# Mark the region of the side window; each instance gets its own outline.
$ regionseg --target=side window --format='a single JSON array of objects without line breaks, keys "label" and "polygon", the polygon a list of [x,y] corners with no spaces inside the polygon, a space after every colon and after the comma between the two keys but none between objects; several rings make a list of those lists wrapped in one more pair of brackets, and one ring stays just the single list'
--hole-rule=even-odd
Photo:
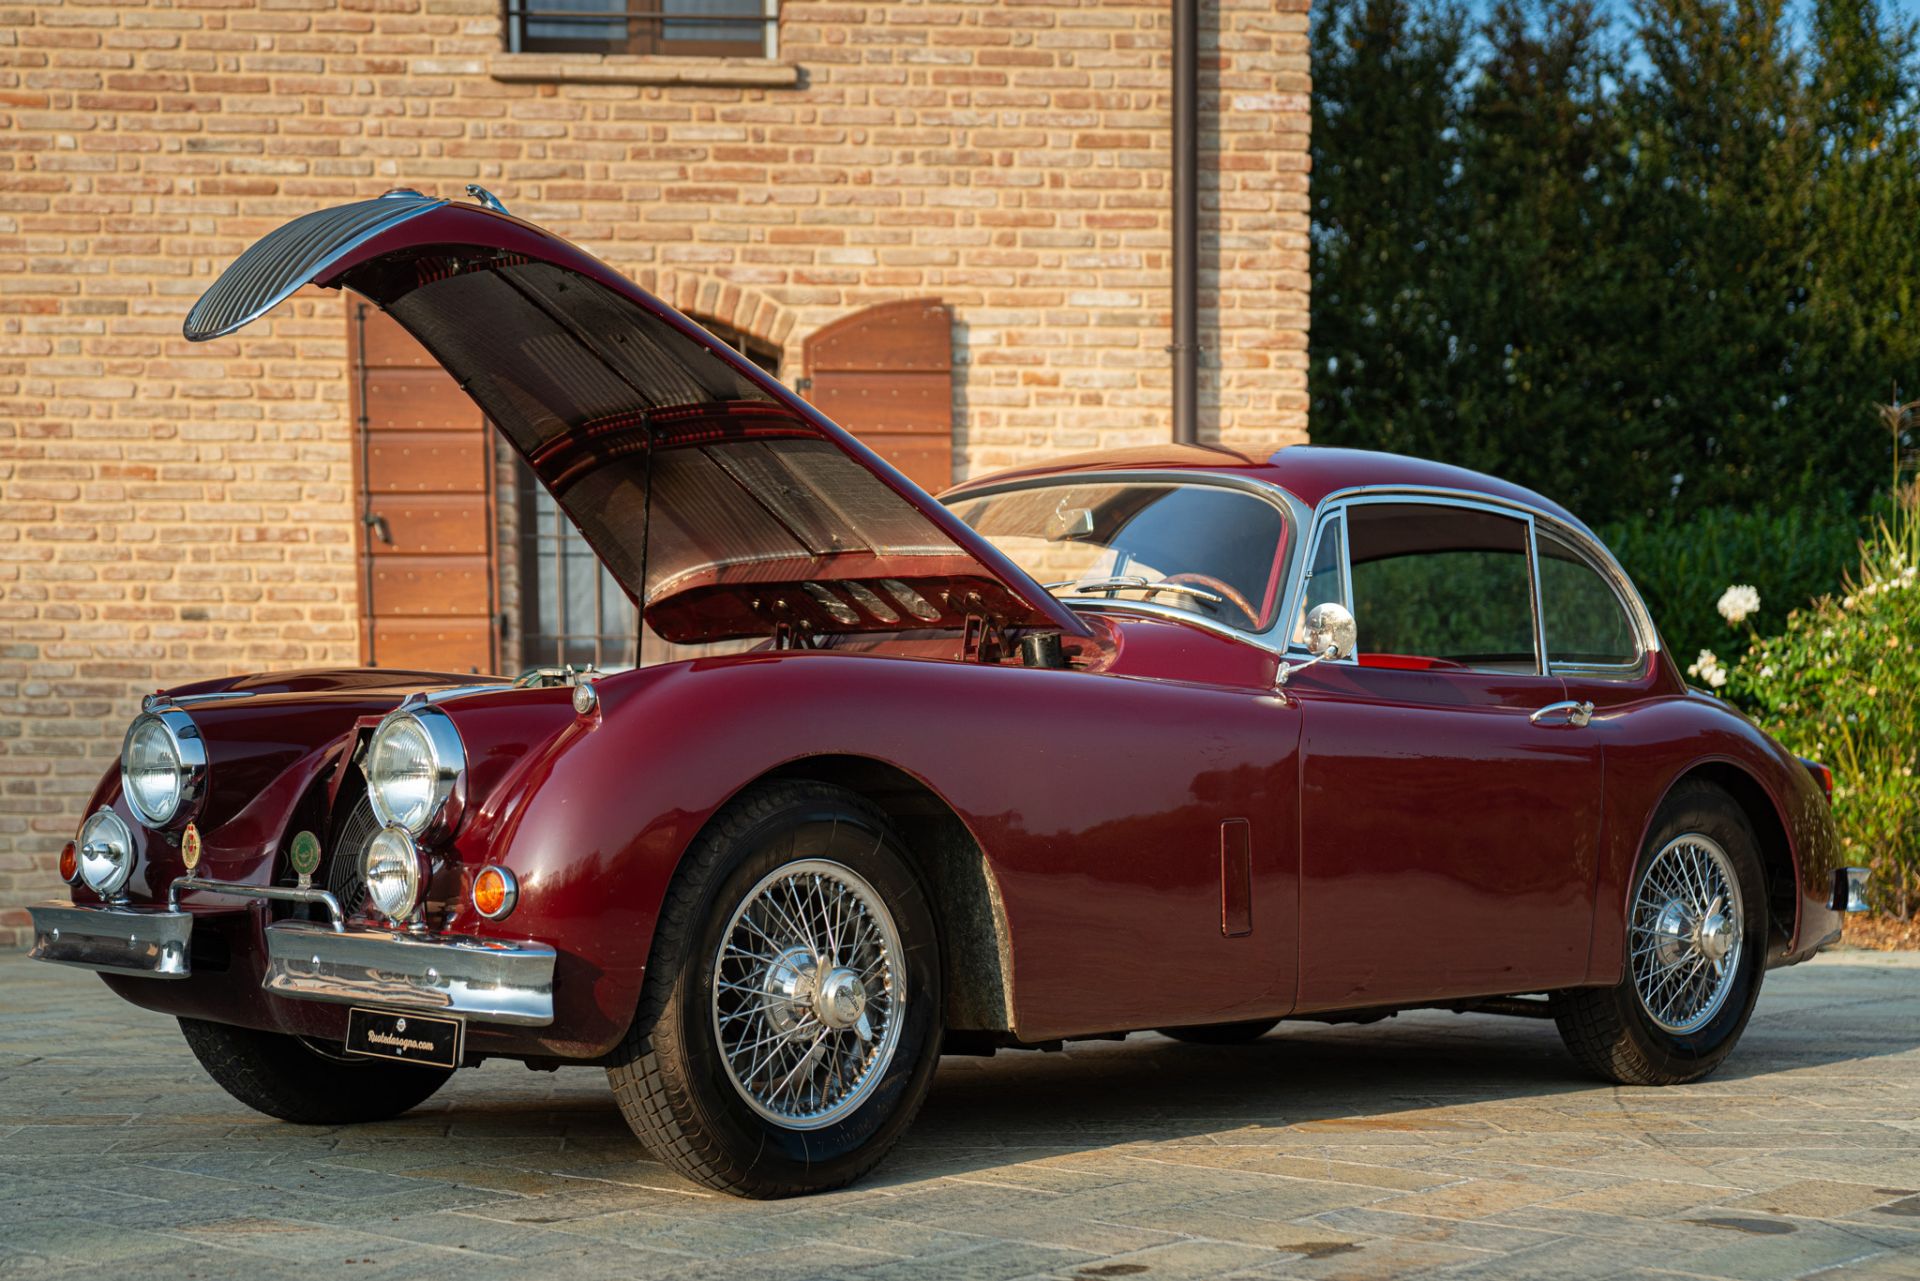
[{"label": "side window", "polygon": [[1317,605],[1328,602],[1347,604],[1341,560],[1344,546],[1343,518],[1335,515],[1322,525],[1308,568],[1299,615],[1295,621],[1291,642],[1296,645],[1304,644],[1306,615]]},{"label": "side window", "polygon": [[1537,536],[1542,611],[1549,664],[1554,667],[1611,667],[1637,664],[1641,648],[1624,604],[1606,579],[1571,545],[1544,529]]},{"label": "side window", "polygon": [[1348,557],[1361,664],[1371,655],[1393,655],[1482,670],[1527,673],[1538,671],[1527,526],[1523,520],[1465,507],[1415,503],[1364,503],[1348,508]]}]

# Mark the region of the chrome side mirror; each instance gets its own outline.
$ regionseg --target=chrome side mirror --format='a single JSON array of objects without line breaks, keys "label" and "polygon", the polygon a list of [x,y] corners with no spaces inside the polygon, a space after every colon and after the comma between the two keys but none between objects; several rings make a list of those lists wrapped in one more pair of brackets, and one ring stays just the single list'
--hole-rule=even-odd
[{"label": "chrome side mirror", "polygon": [[1325,602],[1314,607],[1308,614],[1305,627],[1305,640],[1307,648],[1317,657],[1344,659],[1352,656],[1357,646],[1357,626],[1355,618],[1345,606],[1335,602]]},{"label": "chrome side mirror", "polygon": [[1304,642],[1313,657],[1298,666],[1287,666],[1283,660],[1277,676],[1278,685],[1285,686],[1292,675],[1326,659],[1343,659],[1351,657],[1357,648],[1357,623],[1351,612],[1338,602],[1323,602],[1308,612],[1304,630]]}]

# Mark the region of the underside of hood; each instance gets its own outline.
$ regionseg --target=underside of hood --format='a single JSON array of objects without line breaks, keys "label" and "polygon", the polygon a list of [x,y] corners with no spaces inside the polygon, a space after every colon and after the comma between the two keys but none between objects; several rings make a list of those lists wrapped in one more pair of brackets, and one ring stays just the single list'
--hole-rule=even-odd
[{"label": "underside of hood", "polygon": [[185,329],[189,339],[215,338],[247,324],[306,283],[354,289],[390,313],[452,374],[556,499],[659,636],[675,643],[903,630],[1036,627],[1087,634],[1073,614],[932,498],[845,432],[688,319],[570,244],[504,214],[407,192],[305,216],[263,239],[232,265],[192,310]]}]

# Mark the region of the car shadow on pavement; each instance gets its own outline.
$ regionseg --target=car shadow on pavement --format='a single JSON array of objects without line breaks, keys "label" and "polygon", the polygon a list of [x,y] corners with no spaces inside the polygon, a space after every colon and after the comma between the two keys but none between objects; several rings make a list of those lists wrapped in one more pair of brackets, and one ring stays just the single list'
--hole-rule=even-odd
[{"label": "car shadow on pavement", "polygon": [[[1305,1146],[1406,1144],[1485,1133],[1587,1128],[1616,1117],[1639,1097],[1664,1109],[1712,1115],[1718,1096],[1759,1090],[1777,1095],[1780,1074],[1907,1051],[1920,1046],[1920,1010],[1904,988],[1882,987],[1884,968],[1828,964],[1813,985],[1764,999],[1741,1043],[1721,1070],[1697,1086],[1623,1091],[1585,1075],[1563,1048],[1553,1023],[1543,1020],[1420,1010],[1365,1026],[1289,1022],[1252,1044],[1225,1047],[1185,1044],[1147,1033],[1119,1041],[1069,1042],[1063,1052],[1004,1050],[992,1058],[945,1057],[926,1105],[890,1158],[862,1187],[897,1187],[927,1179],[981,1173],[1026,1161],[1127,1147],[1187,1143]],[[516,1101],[453,1103],[455,1121],[504,1134],[560,1125],[570,1147],[605,1161],[645,1163],[611,1101],[569,1091],[542,1106]],[[1891,1017],[1885,1001],[1908,1007]]]}]

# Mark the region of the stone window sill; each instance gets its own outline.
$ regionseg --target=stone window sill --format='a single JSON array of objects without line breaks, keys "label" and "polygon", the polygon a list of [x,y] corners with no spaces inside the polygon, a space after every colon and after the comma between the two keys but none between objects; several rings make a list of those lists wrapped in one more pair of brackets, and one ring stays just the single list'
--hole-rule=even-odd
[{"label": "stone window sill", "polygon": [[773,59],[738,57],[715,58],[670,56],[608,55],[577,53],[502,53],[491,56],[488,68],[491,79],[506,82],[576,83],[785,88],[799,84],[799,67]]}]

